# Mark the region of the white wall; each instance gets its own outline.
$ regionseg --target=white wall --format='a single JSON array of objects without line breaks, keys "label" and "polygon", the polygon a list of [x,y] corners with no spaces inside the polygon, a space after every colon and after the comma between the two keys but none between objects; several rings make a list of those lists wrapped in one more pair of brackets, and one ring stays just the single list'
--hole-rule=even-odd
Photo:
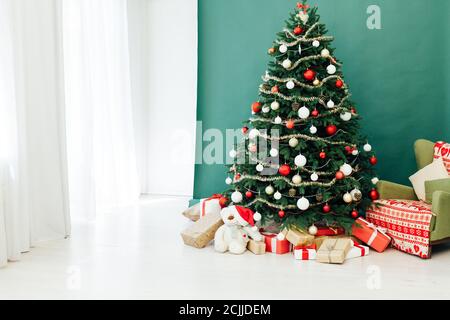
[{"label": "white wall", "polygon": [[136,85],[133,94],[133,102],[135,106],[137,140],[138,158],[139,172],[142,178],[142,193],[180,195],[192,195],[194,174],[197,78],[197,0],[129,0],[128,8],[130,17],[129,26],[129,36],[131,45],[132,79]]}]

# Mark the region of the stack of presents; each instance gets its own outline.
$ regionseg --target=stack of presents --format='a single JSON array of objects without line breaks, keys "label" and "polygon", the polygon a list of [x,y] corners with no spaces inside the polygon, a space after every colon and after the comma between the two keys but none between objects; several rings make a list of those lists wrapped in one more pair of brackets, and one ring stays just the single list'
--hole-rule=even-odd
[{"label": "stack of presents", "polygon": [[[315,260],[322,263],[342,264],[347,260],[368,255],[371,250],[382,252],[391,246],[401,251],[426,259],[430,258],[432,245],[450,240],[450,144],[441,142],[434,143],[424,140],[418,140],[415,145],[415,151],[419,171],[410,177],[412,188],[381,180],[377,186],[381,199],[374,202],[373,206],[367,210],[365,219],[360,217],[355,222],[350,233],[346,234],[343,228],[335,227],[316,227],[313,235],[304,230],[292,227],[285,229],[273,225],[259,230],[260,239],[251,234],[245,239],[246,247],[251,253],[258,254],[272,253],[279,254],[293,253],[296,260]],[[218,195],[213,196],[186,210],[183,214],[195,222],[182,233],[184,244],[203,249],[213,240],[217,230],[225,223]],[[244,229],[248,227],[256,228],[252,222],[245,228],[245,221],[240,216]]]}]

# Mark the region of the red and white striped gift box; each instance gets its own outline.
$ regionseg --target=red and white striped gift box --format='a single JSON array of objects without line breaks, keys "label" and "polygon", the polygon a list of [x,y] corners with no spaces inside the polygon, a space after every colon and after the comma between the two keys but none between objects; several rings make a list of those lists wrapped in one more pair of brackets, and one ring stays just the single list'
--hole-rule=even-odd
[{"label": "red and white striped gift box", "polygon": [[266,252],[269,252],[279,254],[284,254],[288,253],[292,251],[292,244],[287,240],[283,237],[279,237],[283,239],[281,241],[276,233],[262,233],[263,237],[264,235],[264,240],[266,244]]}]

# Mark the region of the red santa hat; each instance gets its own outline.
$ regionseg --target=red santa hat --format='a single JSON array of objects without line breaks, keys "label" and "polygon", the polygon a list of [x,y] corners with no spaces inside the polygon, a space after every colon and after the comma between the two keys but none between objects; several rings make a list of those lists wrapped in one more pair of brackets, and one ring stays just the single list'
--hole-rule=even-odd
[{"label": "red santa hat", "polygon": [[259,221],[261,219],[261,215],[258,213],[254,213],[251,209],[240,206],[232,206],[228,209],[233,210],[234,215],[236,219],[241,225],[246,226],[247,224],[253,227],[255,226],[255,221]]}]

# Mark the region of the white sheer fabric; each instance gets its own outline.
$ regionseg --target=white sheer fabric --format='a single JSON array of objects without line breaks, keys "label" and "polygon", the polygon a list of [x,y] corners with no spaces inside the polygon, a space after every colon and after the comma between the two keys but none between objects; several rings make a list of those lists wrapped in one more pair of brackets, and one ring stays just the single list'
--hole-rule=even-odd
[{"label": "white sheer fabric", "polygon": [[60,11],[56,0],[29,1],[25,0],[1,0],[0,5],[0,187],[0,266],[17,259],[35,243],[52,239],[64,238],[70,231],[70,225],[68,207],[65,143],[63,114],[64,106],[61,92],[62,74],[60,33],[56,32],[60,17]]}]

